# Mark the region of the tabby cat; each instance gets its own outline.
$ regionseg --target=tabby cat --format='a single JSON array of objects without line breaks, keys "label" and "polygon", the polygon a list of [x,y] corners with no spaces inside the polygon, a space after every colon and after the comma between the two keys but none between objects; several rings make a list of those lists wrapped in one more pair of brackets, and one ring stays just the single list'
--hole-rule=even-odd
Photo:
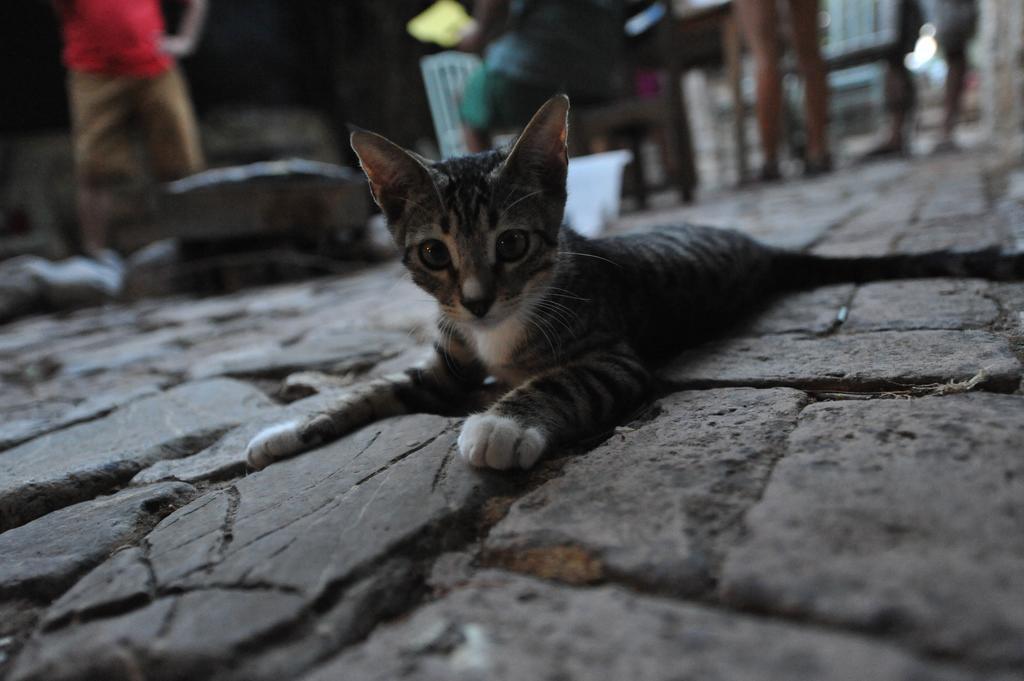
[{"label": "tabby cat", "polygon": [[686,346],[698,343],[777,291],[828,283],[898,277],[961,274],[995,277],[997,266],[1015,269],[1000,274],[1021,276],[1021,256],[939,254],[856,259],[830,259],[772,249],[734,231],[681,225],[612,238],[586,239],[562,224],[566,195],[568,98],[559,95],[545,103],[508,151],[493,151],[440,162],[427,161],[368,131],[354,131],[350,140],[414,282],[439,301],[439,337],[430,362],[360,386],[319,415],[270,427],[251,440],[247,461],[256,469],[340,436],[371,421],[409,412],[464,414],[471,398],[490,376],[508,390],[485,411],[467,417],[458,440],[459,454],[471,465],[496,469],[531,468],[552,445],[589,436],[633,412],[644,400],[652,383],[651,368]]}]

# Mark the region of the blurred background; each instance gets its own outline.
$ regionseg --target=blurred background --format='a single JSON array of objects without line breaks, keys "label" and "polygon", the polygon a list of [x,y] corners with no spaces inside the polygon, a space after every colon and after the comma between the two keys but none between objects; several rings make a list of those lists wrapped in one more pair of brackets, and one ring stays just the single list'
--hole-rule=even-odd
[{"label": "blurred background", "polygon": [[[347,124],[372,129],[432,159],[465,150],[457,121],[451,122],[471,63],[459,60],[470,55],[412,37],[406,24],[435,4],[428,0],[211,0],[195,51],[180,60],[199,124],[199,136],[209,175],[162,184],[144,173],[118,189],[111,217],[110,248],[125,258],[151,247],[131,264],[155,263],[145,276],[118,290],[118,295],[133,296],[179,290],[213,291],[340,270],[347,263],[390,256],[347,141]],[[619,149],[629,151],[618,211],[638,211],[720,196],[765,178],[756,114],[758,69],[737,19],[737,8],[729,0],[622,3],[621,51],[608,100],[577,109],[573,124],[574,156]],[[0,12],[0,261],[29,254],[57,262],[82,251],[61,26],[54,4],[37,0],[6,0]],[[899,0],[821,0],[816,9],[816,42],[827,71],[829,168],[857,163],[878,144],[888,123],[886,62],[899,45]],[[1006,0],[976,0],[977,21],[967,46],[967,69],[955,139],[961,148],[995,143],[1020,151],[1024,101],[1022,82],[1023,3]],[[918,90],[903,154],[929,154],[940,142],[948,62],[933,25],[926,20],[900,55]],[[808,162],[800,66],[785,45],[792,42],[784,1],[775,31],[781,44],[781,140],[777,163],[782,178],[796,179]],[[169,33],[179,25],[188,3],[162,2]],[[467,16],[479,9],[465,1]]]}]

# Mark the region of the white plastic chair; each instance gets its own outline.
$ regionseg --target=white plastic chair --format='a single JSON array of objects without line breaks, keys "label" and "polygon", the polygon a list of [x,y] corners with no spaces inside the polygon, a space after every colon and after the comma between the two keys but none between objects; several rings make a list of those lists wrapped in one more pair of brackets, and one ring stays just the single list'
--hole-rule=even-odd
[{"label": "white plastic chair", "polygon": [[442,158],[448,158],[469,152],[463,136],[459,109],[462,93],[469,76],[483,65],[481,59],[474,55],[453,51],[447,51],[421,58],[420,64],[439,148]]},{"label": "white plastic chair", "polygon": [[827,58],[834,59],[847,54],[883,47],[895,43],[899,32],[899,3],[893,0],[827,0],[824,6],[830,17],[823,50]]}]

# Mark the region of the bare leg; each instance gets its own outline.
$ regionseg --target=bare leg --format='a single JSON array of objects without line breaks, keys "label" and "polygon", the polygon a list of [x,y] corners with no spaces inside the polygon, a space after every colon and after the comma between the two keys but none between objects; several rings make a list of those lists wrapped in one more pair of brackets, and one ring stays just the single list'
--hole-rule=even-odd
[{"label": "bare leg", "polygon": [[777,36],[777,12],[774,0],[737,0],[736,7],[741,30],[755,60],[756,70],[756,112],[764,161],[763,177],[778,176],[778,151],[781,129],[781,79],[779,69],[779,48]]},{"label": "bare leg", "polygon": [[885,86],[886,108],[889,115],[889,130],[885,139],[876,147],[867,153],[866,157],[885,157],[903,153],[906,145],[905,133],[908,115],[912,109],[914,97],[913,86],[911,76],[903,64],[893,59],[888,64],[885,79]]},{"label": "bare leg", "polygon": [[828,94],[826,68],[822,58],[818,38],[818,0],[789,0],[793,32],[793,42],[799,64],[805,83],[805,101],[807,136],[807,162],[819,164],[825,163],[828,157],[827,128],[828,106]]},{"label": "bare leg", "polygon": [[953,144],[953,134],[960,116],[966,69],[966,54],[962,51],[947,54],[948,69],[945,87],[945,116],[942,131],[942,141],[949,144]]},{"label": "bare leg", "polygon": [[112,189],[80,182],[77,193],[77,206],[83,250],[89,257],[95,257],[109,247],[109,237],[110,223],[114,208],[114,197]]},{"label": "bare leg", "polygon": [[906,145],[905,132],[908,115],[913,105],[913,89],[912,76],[903,64],[890,65],[887,77],[887,94],[891,102],[891,128],[889,138],[889,146],[895,149],[902,150]]}]

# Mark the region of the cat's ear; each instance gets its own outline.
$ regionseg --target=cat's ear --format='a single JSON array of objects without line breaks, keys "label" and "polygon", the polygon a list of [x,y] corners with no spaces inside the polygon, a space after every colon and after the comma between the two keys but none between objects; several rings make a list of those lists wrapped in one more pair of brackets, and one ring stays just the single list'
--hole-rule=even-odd
[{"label": "cat's ear", "polygon": [[350,143],[358,158],[362,169],[367,177],[373,198],[384,213],[396,241],[400,247],[404,246],[404,231],[399,228],[403,216],[409,211],[415,210],[440,211],[441,207],[436,187],[422,158],[404,150],[384,137],[368,131],[356,129],[350,135]]},{"label": "cat's ear", "polygon": [[502,176],[512,178],[516,183],[530,185],[551,192],[556,196],[564,195],[568,161],[567,143],[569,100],[567,96],[560,94],[549,99],[534,115],[514,144],[505,162]]}]

